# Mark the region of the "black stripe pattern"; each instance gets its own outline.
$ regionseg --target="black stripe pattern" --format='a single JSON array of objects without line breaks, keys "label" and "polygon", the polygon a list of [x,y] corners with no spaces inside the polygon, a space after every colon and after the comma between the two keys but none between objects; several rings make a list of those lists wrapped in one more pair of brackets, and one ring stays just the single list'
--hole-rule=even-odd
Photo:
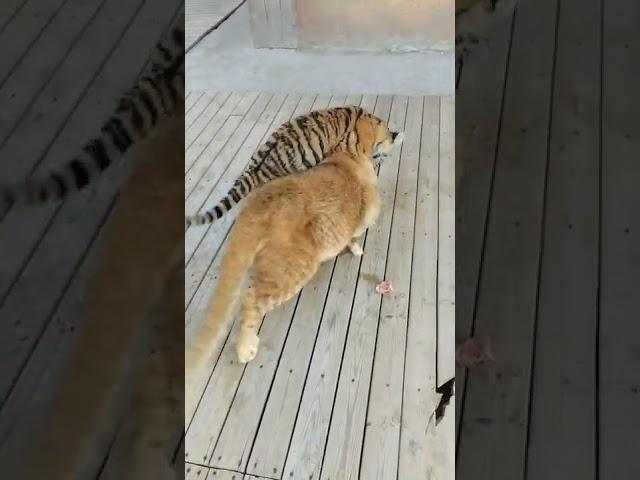
[{"label": "black stripe pattern", "polygon": [[306,115],[299,116],[280,126],[252,156],[247,168],[238,178],[225,197],[220,200],[214,207],[204,213],[186,218],[186,226],[210,223],[219,219],[251,192],[254,188],[275,178],[310,169],[318,165],[330,153],[338,149],[355,151],[358,141],[356,126],[359,119],[365,117],[372,119],[375,125],[385,125],[383,121],[372,115],[362,108],[355,106],[346,106],[324,110],[314,111]]},{"label": "black stripe pattern", "polygon": [[151,73],[138,79],[135,85],[121,97],[116,106],[113,116],[106,121],[100,131],[100,135],[91,140],[82,148],[80,153],[59,170],[42,179],[34,179],[22,184],[0,187],[0,196],[3,200],[3,209],[7,209],[17,202],[34,204],[66,198],[70,193],[83,189],[97,176],[112,165],[116,159],[120,158],[137,142],[147,137],[164,117],[174,114],[184,103],[184,14],[177,16],[169,31],[163,36],[156,46],[151,58]]}]

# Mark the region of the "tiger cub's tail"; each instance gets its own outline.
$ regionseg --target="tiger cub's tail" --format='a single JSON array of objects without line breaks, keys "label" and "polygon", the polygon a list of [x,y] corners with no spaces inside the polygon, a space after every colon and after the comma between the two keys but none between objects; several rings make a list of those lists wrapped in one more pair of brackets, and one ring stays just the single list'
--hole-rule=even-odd
[{"label": "tiger cub's tail", "polygon": [[[252,155],[250,164],[235,182],[233,186],[223,198],[213,207],[202,213],[186,217],[185,223],[186,227],[193,225],[201,225],[213,223],[222,217],[258,186],[262,185],[275,178],[286,175],[292,171],[290,167],[284,165],[282,161],[278,159],[277,155],[271,156],[272,152],[276,149],[277,141],[276,136],[279,130]],[[269,164],[264,166],[265,162]]]},{"label": "tiger cub's tail", "polygon": [[121,157],[137,142],[150,134],[162,118],[171,115],[180,109],[184,103],[184,14],[180,13],[155,48],[151,58],[151,71],[149,75],[141,77],[132,88],[121,97],[114,113],[101,128],[100,134],[87,143],[76,157],[67,162],[64,166],[42,178],[34,179],[16,184],[0,185],[0,218],[15,204],[37,205],[51,201],[62,200],[83,189]]}]

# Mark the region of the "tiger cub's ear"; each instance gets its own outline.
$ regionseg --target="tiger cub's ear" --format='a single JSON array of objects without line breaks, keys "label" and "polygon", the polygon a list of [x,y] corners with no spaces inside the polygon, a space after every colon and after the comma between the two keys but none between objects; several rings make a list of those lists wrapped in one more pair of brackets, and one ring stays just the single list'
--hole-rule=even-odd
[{"label": "tiger cub's ear", "polygon": [[405,136],[404,132],[391,132],[392,137],[393,145],[399,146],[403,141],[405,137]]},{"label": "tiger cub's ear", "polygon": [[355,128],[357,134],[358,142],[356,148],[358,152],[368,157],[372,157],[373,156],[376,140],[376,130],[370,118],[360,118],[357,122]]}]

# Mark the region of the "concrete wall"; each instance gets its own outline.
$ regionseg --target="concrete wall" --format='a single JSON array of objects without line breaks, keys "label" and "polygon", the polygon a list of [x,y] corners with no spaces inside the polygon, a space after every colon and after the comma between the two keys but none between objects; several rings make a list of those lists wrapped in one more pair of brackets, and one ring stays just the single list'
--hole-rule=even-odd
[{"label": "concrete wall", "polygon": [[396,51],[401,52],[427,50],[440,50],[451,51],[454,46],[454,0],[249,0],[253,41],[255,48],[287,48],[309,50],[375,51],[382,52]]},{"label": "concrete wall", "polygon": [[414,51],[426,49],[449,50],[453,48],[454,28],[454,0],[296,0],[297,26],[296,24],[297,43],[299,48],[379,51]]}]

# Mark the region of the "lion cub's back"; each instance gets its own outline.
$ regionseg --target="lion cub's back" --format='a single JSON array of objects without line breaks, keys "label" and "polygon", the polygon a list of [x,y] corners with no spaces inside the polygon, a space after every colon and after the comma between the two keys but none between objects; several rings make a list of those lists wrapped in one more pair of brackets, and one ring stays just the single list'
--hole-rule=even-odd
[{"label": "lion cub's back", "polygon": [[362,187],[358,182],[356,176],[345,169],[329,163],[316,166],[313,170],[276,179],[252,192],[248,199],[240,216],[269,221],[272,228],[294,228],[294,226],[305,225],[319,216],[333,217],[335,222],[342,223],[355,224],[359,218],[362,205]]}]

